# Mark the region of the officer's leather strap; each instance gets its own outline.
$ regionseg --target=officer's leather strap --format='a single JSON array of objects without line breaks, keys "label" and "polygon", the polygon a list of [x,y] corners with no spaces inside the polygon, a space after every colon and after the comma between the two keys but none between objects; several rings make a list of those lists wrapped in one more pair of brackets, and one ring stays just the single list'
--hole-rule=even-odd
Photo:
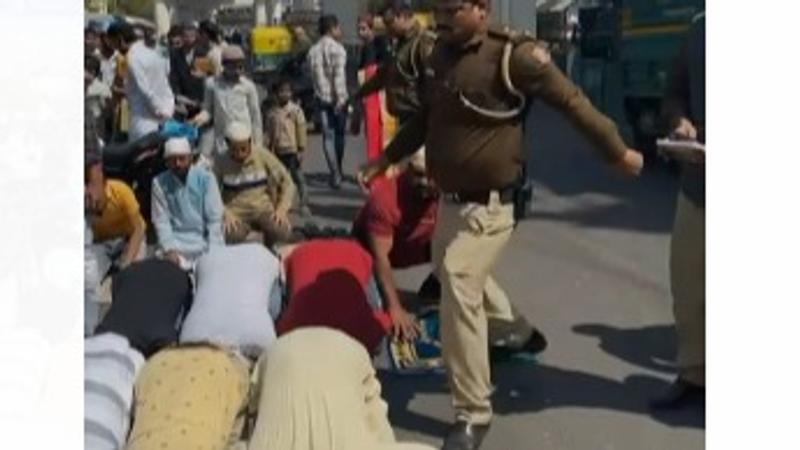
[{"label": "officer's leather strap", "polygon": [[509,120],[520,116],[524,110],[527,104],[527,100],[526,96],[514,87],[510,77],[510,59],[515,45],[511,39],[505,44],[501,62],[501,73],[505,86],[513,96],[517,99],[519,103],[517,107],[507,111],[493,110],[483,108],[472,103],[459,90],[459,98],[463,105],[469,109],[481,115],[492,119],[501,120]]}]

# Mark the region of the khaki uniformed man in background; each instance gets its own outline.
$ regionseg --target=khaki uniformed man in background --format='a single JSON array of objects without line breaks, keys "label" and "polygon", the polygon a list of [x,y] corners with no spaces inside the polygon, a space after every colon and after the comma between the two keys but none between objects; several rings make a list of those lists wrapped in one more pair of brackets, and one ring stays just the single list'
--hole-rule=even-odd
[{"label": "khaki uniformed man in background", "polygon": [[288,214],[294,198],[296,188],[287,170],[274,154],[255,144],[249,124],[242,122],[232,122],[225,130],[228,152],[217,157],[214,167],[225,207],[224,218],[224,230],[227,243],[232,244],[243,242],[254,228],[262,233],[265,246],[271,247],[276,243],[288,240],[291,234],[291,225]]},{"label": "khaki uniformed man in background", "polygon": [[[678,408],[703,403],[705,395],[705,164],[682,163],[681,188],[678,197],[670,250],[671,289],[678,345],[677,354],[679,374],[676,380],[663,394],[652,400],[651,407],[665,409]],[[666,92],[664,104],[664,113],[670,123],[670,131],[674,138],[705,143],[705,17],[703,13],[695,19],[684,47],[679,55]]]},{"label": "khaki uniformed man in background", "polygon": [[415,19],[411,8],[401,1],[393,2],[383,10],[382,17],[388,34],[397,41],[392,47],[393,57],[379,67],[377,73],[360,87],[359,91],[352,96],[350,102],[355,102],[383,89],[386,91],[387,110],[397,118],[401,126],[420,110],[420,102],[417,90],[417,81],[422,60],[431,52],[435,42],[435,34],[424,29]]},{"label": "khaki uniformed man in background", "polygon": [[441,310],[443,353],[456,412],[456,421],[444,442],[443,450],[478,449],[485,436],[492,418],[490,369],[487,345],[487,323],[482,294],[486,280],[510,238],[514,224],[512,199],[515,186],[519,183],[525,162],[523,139],[523,122],[528,103],[534,98],[540,98],[563,112],[598,149],[601,157],[625,174],[637,177],[643,165],[641,154],[628,148],[620,136],[614,123],[594,108],[583,94],[559,71],[547,52],[532,38],[506,31],[495,31],[489,24],[489,0],[438,0],[436,6],[437,42],[420,72],[419,82],[424,90],[422,111],[406,121],[400,132],[378,160],[365,165],[359,173],[360,182],[365,183],[424,144],[427,148],[427,164],[430,175],[443,193],[433,245],[433,260],[440,270],[442,286]]}]

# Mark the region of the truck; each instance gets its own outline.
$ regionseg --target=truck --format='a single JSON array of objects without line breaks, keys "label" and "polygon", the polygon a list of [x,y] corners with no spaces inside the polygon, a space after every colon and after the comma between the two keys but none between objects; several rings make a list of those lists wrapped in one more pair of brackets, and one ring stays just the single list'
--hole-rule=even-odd
[{"label": "truck", "polygon": [[587,94],[592,102],[622,125],[621,130],[647,158],[655,157],[655,138],[664,132],[659,121],[662,100],[673,61],[679,52],[693,18],[705,10],[704,0],[600,0],[579,8],[578,35],[579,58],[573,79]]}]

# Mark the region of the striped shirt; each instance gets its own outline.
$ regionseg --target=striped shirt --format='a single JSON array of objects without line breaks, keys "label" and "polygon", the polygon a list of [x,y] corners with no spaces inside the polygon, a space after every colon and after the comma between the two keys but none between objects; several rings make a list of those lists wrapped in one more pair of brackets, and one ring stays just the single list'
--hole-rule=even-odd
[{"label": "striped shirt", "polygon": [[84,414],[85,450],[114,450],[123,448],[129,431],[134,382],[144,363],[144,357],[129,345],[127,339],[114,333],[106,333],[86,339],[84,349],[85,380],[84,385],[85,393],[84,397],[85,407]]},{"label": "striped shirt", "polygon": [[343,45],[331,37],[326,35],[321,38],[308,52],[308,63],[311,70],[311,76],[316,96],[322,101],[340,106],[344,104],[348,97],[345,71],[347,60],[347,54]]},{"label": "striped shirt", "polygon": [[296,189],[287,170],[274,154],[254,145],[251,153],[242,164],[234,160],[227,154],[221,155],[217,158],[214,166],[215,174],[220,184],[220,189],[226,210],[238,214],[249,215],[253,213],[271,212],[280,208],[288,211],[291,206]]}]

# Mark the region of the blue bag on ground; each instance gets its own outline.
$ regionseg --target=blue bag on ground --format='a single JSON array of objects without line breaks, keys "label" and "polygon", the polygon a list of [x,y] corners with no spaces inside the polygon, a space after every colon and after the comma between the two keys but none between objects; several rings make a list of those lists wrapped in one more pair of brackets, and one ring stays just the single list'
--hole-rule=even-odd
[{"label": "blue bag on ground", "polygon": [[197,141],[199,137],[199,131],[197,127],[190,125],[186,123],[170,119],[163,124],[161,130],[161,135],[166,138],[185,138],[188,140],[194,145]]}]

